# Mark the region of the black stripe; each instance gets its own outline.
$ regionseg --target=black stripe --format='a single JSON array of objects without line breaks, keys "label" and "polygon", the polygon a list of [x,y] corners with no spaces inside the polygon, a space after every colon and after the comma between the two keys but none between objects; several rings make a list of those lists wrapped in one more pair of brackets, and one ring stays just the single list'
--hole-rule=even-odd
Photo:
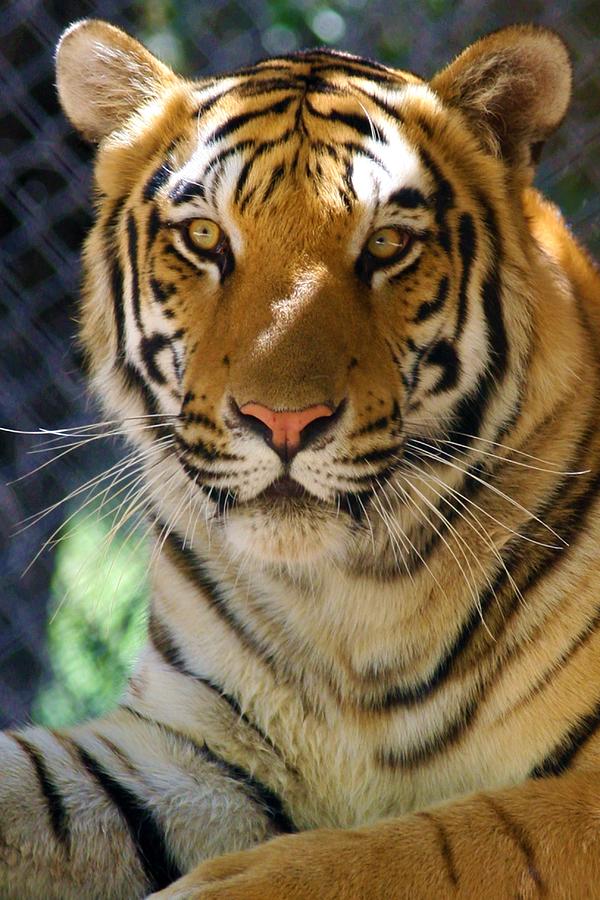
[{"label": "black stripe", "polygon": [[431,822],[436,832],[437,843],[445,866],[448,877],[453,886],[457,887],[459,883],[459,878],[452,848],[446,827],[440,817],[434,816],[431,812],[423,811],[417,814]]},{"label": "black stripe", "polygon": [[151,278],[150,285],[152,291],[153,297],[158,304],[164,304],[177,292],[177,288],[175,284],[162,281],[155,278]]},{"label": "black stripe", "polygon": [[427,740],[410,748],[383,750],[379,752],[379,761],[386,767],[397,769],[410,769],[420,765],[457,742],[468,728],[474,718],[477,707],[477,698],[472,698],[444,728],[445,729]]},{"label": "black stripe", "polygon": [[235,203],[239,202],[243,190],[250,175],[252,169],[257,160],[271,150],[281,146],[294,135],[294,130],[288,129],[275,138],[261,143],[257,146],[252,154],[245,163],[239,175],[234,193]]},{"label": "black stripe", "polygon": [[391,118],[398,124],[403,124],[405,120],[403,115],[395,108],[372,92],[366,90],[358,85],[353,85],[352,90],[359,93],[373,103],[383,112]]},{"label": "black stripe", "polygon": [[480,199],[485,211],[486,232],[491,241],[491,265],[482,288],[483,305],[488,335],[488,341],[491,349],[490,378],[496,381],[503,377],[507,369],[509,345],[503,318],[500,267],[502,251],[496,219],[491,207],[481,198]]},{"label": "black stripe", "polygon": [[140,355],[144,363],[148,377],[157,384],[162,385],[166,384],[166,379],[158,365],[156,359],[160,352],[171,345],[171,339],[166,335],[157,332],[148,337],[143,335],[140,342]]},{"label": "black stripe", "polygon": [[342,124],[349,128],[366,137],[370,137],[382,144],[388,144],[387,140],[380,132],[378,137],[374,137],[374,131],[373,124],[366,116],[353,113],[345,113],[338,110],[332,109],[325,111],[318,110],[307,97],[304,104],[309,113],[314,117]]},{"label": "black stripe", "polygon": [[[508,340],[503,320],[502,309],[502,292],[500,270],[502,259],[502,249],[493,214],[490,208],[486,205],[486,222],[491,243],[491,263],[482,290],[483,311],[486,318],[486,323],[490,361],[486,371],[481,375],[474,390],[457,404],[454,414],[454,431],[463,432],[466,436],[475,436],[479,433],[489,400],[499,381],[506,373],[508,353]],[[503,434],[507,429],[507,423],[500,430]],[[456,337],[459,332],[459,322],[457,322]],[[465,443],[470,443],[469,437],[464,437]]]},{"label": "black stripe", "polygon": [[[189,412],[185,411],[185,407],[189,401],[184,398],[182,409],[184,410],[181,416],[181,420],[186,424],[199,424],[216,434],[220,435],[222,432],[221,428],[212,420],[204,414],[196,412]],[[190,399],[194,400],[195,396]]]},{"label": "black stripe", "polygon": [[207,137],[205,143],[208,144],[215,143],[227,137],[247,124],[260,117],[266,116],[270,114],[280,114],[286,111],[295,98],[292,96],[283,99],[266,107],[251,111],[231,117]]},{"label": "black stripe", "polygon": [[[313,68],[313,72],[323,73],[327,71],[349,75],[352,77],[367,78],[374,83],[380,84],[391,85],[396,88],[401,84],[406,84],[406,79],[400,77],[396,77],[382,66],[380,70],[374,69],[370,65],[362,67],[339,63],[335,61],[324,63]],[[379,74],[380,71],[386,74]]]},{"label": "black stripe", "polygon": [[[198,122],[224,97],[232,93],[237,93],[239,85],[234,85],[221,91],[217,94],[200,104],[200,105],[192,114],[192,118]],[[212,83],[216,85],[216,81]]]},{"label": "black stripe", "polygon": [[287,77],[268,77],[268,73],[263,70],[262,77],[252,79],[245,83],[239,86],[238,92],[241,97],[246,98],[252,98],[259,97],[267,93],[274,93],[284,91],[303,91],[305,84],[305,78],[301,76],[295,78],[291,72]]},{"label": "black stripe", "polygon": [[459,234],[458,249],[462,263],[462,268],[458,298],[458,306],[457,319],[454,332],[455,341],[461,337],[467,316],[468,304],[468,292],[471,270],[477,249],[477,242],[474,225],[473,218],[469,213],[462,213],[459,220]]},{"label": "black stripe", "polygon": [[185,180],[181,180],[170,190],[169,197],[175,205],[178,205],[192,200],[196,198],[204,199],[206,196],[204,184],[196,181],[192,182]]},{"label": "black stripe", "polygon": [[[566,510],[566,520],[551,523],[561,534],[567,545],[559,554],[556,549],[545,547],[533,547],[518,537],[513,538],[500,553],[506,568],[499,568],[492,584],[487,587],[459,629],[457,636],[447,652],[439,660],[430,676],[416,684],[402,688],[398,687],[391,689],[373,706],[377,709],[390,709],[397,705],[410,706],[421,703],[435,692],[447,678],[485,620],[494,602],[498,600],[498,592],[508,584],[507,570],[511,572],[522,559],[530,559],[530,564],[516,591],[511,587],[509,608],[501,609],[501,622],[505,628],[513,610],[520,602],[520,598],[533,589],[540,578],[547,576],[555,565],[565,561],[567,555],[575,547],[577,537],[585,527],[587,515],[592,507],[600,490],[600,471],[592,479],[582,484],[575,499],[569,498],[576,481],[568,476],[562,476],[551,492],[534,512],[543,522],[553,510]],[[590,437],[588,432],[581,437],[573,463],[568,463],[569,468],[584,468]],[[542,540],[545,535],[542,527],[533,520],[529,527],[521,530],[523,535]],[[469,478],[464,487],[473,482]],[[424,558],[428,551],[421,551]],[[500,637],[496,634],[496,643]]]},{"label": "black stripe", "polygon": [[155,891],[165,888],[183,874],[170,856],[163,832],[156,819],[140,798],[109,773],[102,765],[80,746],[74,743],[73,745],[84,767],[105,793],[118,810],[126,824],[148,884],[148,890]]},{"label": "black stripe", "polygon": [[113,310],[117,335],[117,353],[114,366],[120,371],[127,388],[136,390],[139,394],[146,412],[150,414],[158,413],[158,405],[156,399],[136,368],[127,360],[126,351],[124,302],[124,282],[122,266],[120,260],[117,231],[122,210],[126,199],[122,198],[116,202],[112,212],[105,225],[104,238],[106,257],[109,265]]},{"label": "black stripe", "polygon": [[160,215],[156,206],[153,206],[148,220],[146,247],[147,252],[151,251],[162,224]]},{"label": "black stripe", "polygon": [[256,733],[260,738],[279,754],[275,746],[267,734],[244,713],[236,699],[225,691],[217,684],[207,677],[199,675],[189,669],[183,659],[182,650],[177,645],[167,625],[159,619],[155,611],[151,611],[149,625],[149,637],[154,647],[165,662],[182,675],[189,677],[215,692],[230,708],[233,714]]},{"label": "black stripe", "polygon": [[393,204],[399,207],[411,209],[422,208],[428,209],[431,205],[421,191],[415,188],[405,187],[395,192],[388,198],[387,203]]},{"label": "black stripe", "polygon": [[[407,265],[398,272],[390,276],[389,281],[393,284],[401,282],[409,276],[415,273],[420,267],[422,260],[422,256],[417,256],[411,263]],[[396,256],[387,261],[383,264],[377,267],[379,271],[384,270],[389,266],[397,263],[407,253],[412,244],[408,244],[406,249],[398,252]]]},{"label": "black stripe", "polygon": [[447,212],[454,207],[454,191],[449,181],[443,177],[441,171],[428,152],[421,148],[419,152],[422,163],[427,169],[436,186],[436,190],[434,198],[436,223],[438,227],[438,241],[447,254],[451,252],[452,240],[447,220]]},{"label": "black stripe", "polygon": [[584,746],[597,732],[600,728],[600,700],[591,712],[581,718],[563,737],[547,757],[532,770],[531,777],[536,778],[561,775],[567,770],[578,753]]},{"label": "black stripe", "polygon": [[442,368],[442,373],[436,384],[430,389],[429,395],[435,395],[450,390],[456,386],[458,382],[460,371],[460,364],[458,356],[453,344],[443,338],[442,340],[436,342],[427,353],[423,364],[426,366],[434,365]]},{"label": "black stripe", "polygon": [[126,198],[122,198],[116,202],[112,212],[106,223],[104,233],[104,242],[106,258],[109,261],[111,289],[113,304],[113,311],[117,335],[117,348],[118,364],[124,362],[126,356],[125,341],[124,295],[123,286],[123,274],[118,251],[118,229],[120,217]]},{"label": "black stripe", "polygon": [[[356,141],[340,141],[337,147],[341,147],[348,153],[353,153],[357,156],[363,156],[367,159],[369,159],[377,165],[387,174],[389,175],[390,171],[384,162],[374,153],[366,147],[363,147],[362,144],[357,144]],[[337,158],[334,154],[333,159]]]},{"label": "black stripe", "polygon": [[129,211],[127,218],[127,240],[128,258],[130,266],[131,276],[131,288],[132,302],[135,320],[138,327],[143,335],[143,325],[141,315],[138,262],[137,254],[138,252],[138,231],[133,212]]},{"label": "black stripe", "polygon": [[179,461],[185,474],[191,482],[205,494],[206,498],[215,505],[220,515],[224,516],[229,511],[235,506],[237,499],[237,495],[228,488],[221,486],[215,491],[216,484],[205,483],[211,481],[226,480],[231,476],[227,474],[220,475],[205,469],[201,469],[188,462],[186,459],[180,456]]},{"label": "black stripe", "polygon": [[[175,437],[177,446],[185,453],[196,455],[207,461],[241,461],[239,456],[215,449],[210,449],[208,445],[199,438],[192,442],[187,441],[183,435],[179,433]],[[215,472],[213,477],[228,477],[233,473],[229,472]],[[190,417],[186,415],[185,420],[190,422]],[[204,417],[198,416],[196,420],[197,421]]]},{"label": "black stripe", "polygon": [[230,763],[222,759],[205,745],[202,749],[203,755],[222,769],[228,777],[248,788],[256,802],[260,805],[275,828],[281,833],[296,833],[297,829],[292,820],[285,811],[281,799],[272,790],[239,766]]},{"label": "black stripe", "polygon": [[256,142],[255,139],[245,139],[227,147],[214,155],[207,163],[200,176],[207,179],[212,173],[216,173],[213,185],[211,189],[211,195],[213,202],[215,201],[216,189],[220,183],[222,175],[222,164],[229,158],[239,153],[241,153],[255,146]]},{"label": "black stripe", "polygon": [[389,457],[398,453],[402,448],[402,444],[395,444],[393,445],[376,450],[363,454],[356,455],[349,460],[343,458],[339,461],[343,463],[359,464],[364,463],[370,463],[383,461],[387,461]]},{"label": "black stripe", "polygon": [[514,819],[496,799],[489,795],[484,794],[481,798],[482,802],[491,809],[503,826],[505,831],[510,837],[523,855],[526,865],[526,870],[529,877],[534,883],[539,895],[546,895],[546,888],[543,882],[536,863],[534,851],[530,841],[522,825]]},{"label": "black stripe", "polygon": [[262,201],[264,204],[269,200],[277,185],[285,177],[285,165],[281,164],[275,169],[272,174],[268,184],[263,192]]},{"label": "black stripe", "polygon": [[71,836],[68,812],[62,795],[52,777],[46,765],[41,751],[21,735],[10,732],[9,736],[17,743],[28,757],[35,771],[40,790],[46,802],[52,830],[57,841],[68,850]]},{"label": "black stripe", "polygon": [[[225,592],[209,573],[206,565],[201,559],[190,547],[184,546],[184,542],[178,534],[172,528],[168,534],[165,542],[165,546],[175,559],[186,578],[199,588],[203,597],[227,627],[236,634],[241,643],[265,662],[269,667],[273,667],[275,660],[271,650],[260,643],[250,631],[246,623],[242,622],[230,608]],[[159,527],[163,524],[158,522]]]},{"label": "black stripe", "polygon": [[139,395],[146,413],[150,415],[155,415],[160,412],[157,400],[147,383],[139,372],[129,361],[122,362],[119,368],[125,385],[129,389],[135,389]]},{"label": "black stripe", "polygon": [[440,281],[435,299],[430,301],[424,301],[420,306],[414,318],[415,323],[419,323],[424,321],[439,311],[444,305],[448,296],[449,284],[448,276],[444,276]]},{"label": "black stripe", "polygon": [[533,697],[542,692],[552,683],[553,677],[560,674],[565,668],[570,659],[595,636],[600,626],[600,609],[596,609],[593,617],[587,621],[585,625],[573,639],[566,650],[558,657],[554,659],[549,667],[535,683],[529,689],[527,695],[527,702],[530,702]]},{"label": "black stripe", "polygon": [[297,829],[292,820],[285,811],[281,799],[268,787],[240,766],[228,762],[213,751],[205,744],[199,744],[187,735],[182,734],[164,723],[150,718],[131,707],[122,704],[121,709],[125,710],[137,718],[153,726],[177,739],[180,743],[190,745],[197,754],[216,766],[229,778],[242,787],[249,798],[260,805],[275,829],[282,833],[296,833]]},{"label": "black stripe", "polygon": [[154,200],[158,192],[166,182],[172,173],[171,169],[166,163],[162,162],[158,168],[153,173],[146,183],[143,189],[143,199],[146,201]]}]

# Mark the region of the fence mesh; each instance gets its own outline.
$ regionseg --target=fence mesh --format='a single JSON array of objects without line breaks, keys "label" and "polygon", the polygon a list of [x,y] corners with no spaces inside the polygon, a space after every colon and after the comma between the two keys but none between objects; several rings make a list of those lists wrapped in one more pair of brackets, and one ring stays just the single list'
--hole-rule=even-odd
[{"label": "fence mesh", "polygon": [[[90,219],[90,148],[77,138],[59,111],[54,88],[53,51],[63,27],[83,16],[98,16],[121,26],[148,43],[152,50],[184,73],[204,73],[237,67],[266,55],[326,43],[429,75],[469,42],[487,31],[518,21],[533,21],[553,27],[564,37],[572,50],[575,74],[575,98],[566,124],[550,144],[538,175],[538,185],[561,205],[574,229],[597,255],[600,248],[600,68],[598,64],[599,21],[597,0],[521,0],[516,14],[505,1],[482,4],[479,0],[427,0],[419,5],[409,0],[275,0],[268,2],[225,0],[149,0],[142,4],[111,0],[95,2],[16,0],[3,5],[0,21],[0,252],[2,260],[0,303],[0,425],[26,431],[83,424],[96,415],[85,393],[75,337],[76,299],[79,275],[79,248]],[[68,455],[30,477],[19,480],[34,467],[30,435],[0,433],[0,726],[26,719],[41,684],[51,675],[46,648],[47,610],[55,557],[49,549],[26,571],[28,563],[68,512],[61,508],[16,536],[10,537],[26,516],[54,503],[108,462],[117,449]]]}]

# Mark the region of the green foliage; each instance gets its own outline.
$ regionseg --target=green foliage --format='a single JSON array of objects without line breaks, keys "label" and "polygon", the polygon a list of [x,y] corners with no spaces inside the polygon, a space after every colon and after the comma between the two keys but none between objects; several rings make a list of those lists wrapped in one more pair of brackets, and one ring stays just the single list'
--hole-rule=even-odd
[{"label": "green foliage", "polygon": [[59,546],[52,584],[53,607],[50,611],[48,630],[48,651],[54,675],[54,680],[40,691],[32,712],[34,722],[53,727],[69,725],[86,718],[101,715],[114,706],[122,693],[134,659],[145,637],[145,612],[148,590],[147,578],[148,556],[146,548],[140,549],[137,535],[118,535],[110,541],[106,538],[111,525],[95,517],[80,515]]}]

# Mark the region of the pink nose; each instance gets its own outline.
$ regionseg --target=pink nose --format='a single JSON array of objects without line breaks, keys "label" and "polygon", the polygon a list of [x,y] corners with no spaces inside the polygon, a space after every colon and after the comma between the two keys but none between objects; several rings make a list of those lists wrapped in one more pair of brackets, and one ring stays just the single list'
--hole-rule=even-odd
[{"label": "pink nose", "polygon": [[273,447],[290,455],[298,451],[300,443],[300,435],[303,429],[312,422],[318,419],[331,416],[333,411],[323,404],[312,406],[300,411],[275,411],[256,403],[248,403],[239,408],[242,414],[254,417],[263,423],[271,431]]}]

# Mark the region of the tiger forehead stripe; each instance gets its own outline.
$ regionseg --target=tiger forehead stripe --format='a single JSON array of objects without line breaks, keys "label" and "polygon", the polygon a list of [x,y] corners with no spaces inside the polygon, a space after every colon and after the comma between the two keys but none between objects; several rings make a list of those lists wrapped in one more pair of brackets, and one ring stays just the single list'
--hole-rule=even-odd
[{"label": "tiger forehead stripe", "polygon": [[[374,198],[390,194],[389,204],[415,210],[428,209],[429,184],[424,183],[417,156],[398,130],[403,121],[402,113],[392,104],[391,97],[401,98],[408,84],[407,79],[391,78],[390,88],[379,96],[380,86],[370,82],[370,75],[384,71],[349,58],[311,52],[291,59],[252,68],[224,93],[238,97],[242,105],[239,112],[223,116],[213,96],[200,109],[198,125],[199,133],[198,148],[178,174],[179,178],[171,187],[169,197],[177,207],[198,199],[216,206],[224,178],[228,197],[243,213],[256,197],[270,198],[280,180],[255,171],[255,164],[272,152],[281,151],[272,158],[273,171],[295,173],[301,145],[307,154],[303,168],[308,176],[306,189],[329,192],[330,200],[336,191],[341,202],[348,208],[357,201],[371,205]],[[338,175],[332,166],[327,172],[335,181],[324,181],[319,156],[322,152],[335,159]],[[321,121],[331,133],[330,141],[320,126]],[[343,131],[332,136],[338,125]]]}]

